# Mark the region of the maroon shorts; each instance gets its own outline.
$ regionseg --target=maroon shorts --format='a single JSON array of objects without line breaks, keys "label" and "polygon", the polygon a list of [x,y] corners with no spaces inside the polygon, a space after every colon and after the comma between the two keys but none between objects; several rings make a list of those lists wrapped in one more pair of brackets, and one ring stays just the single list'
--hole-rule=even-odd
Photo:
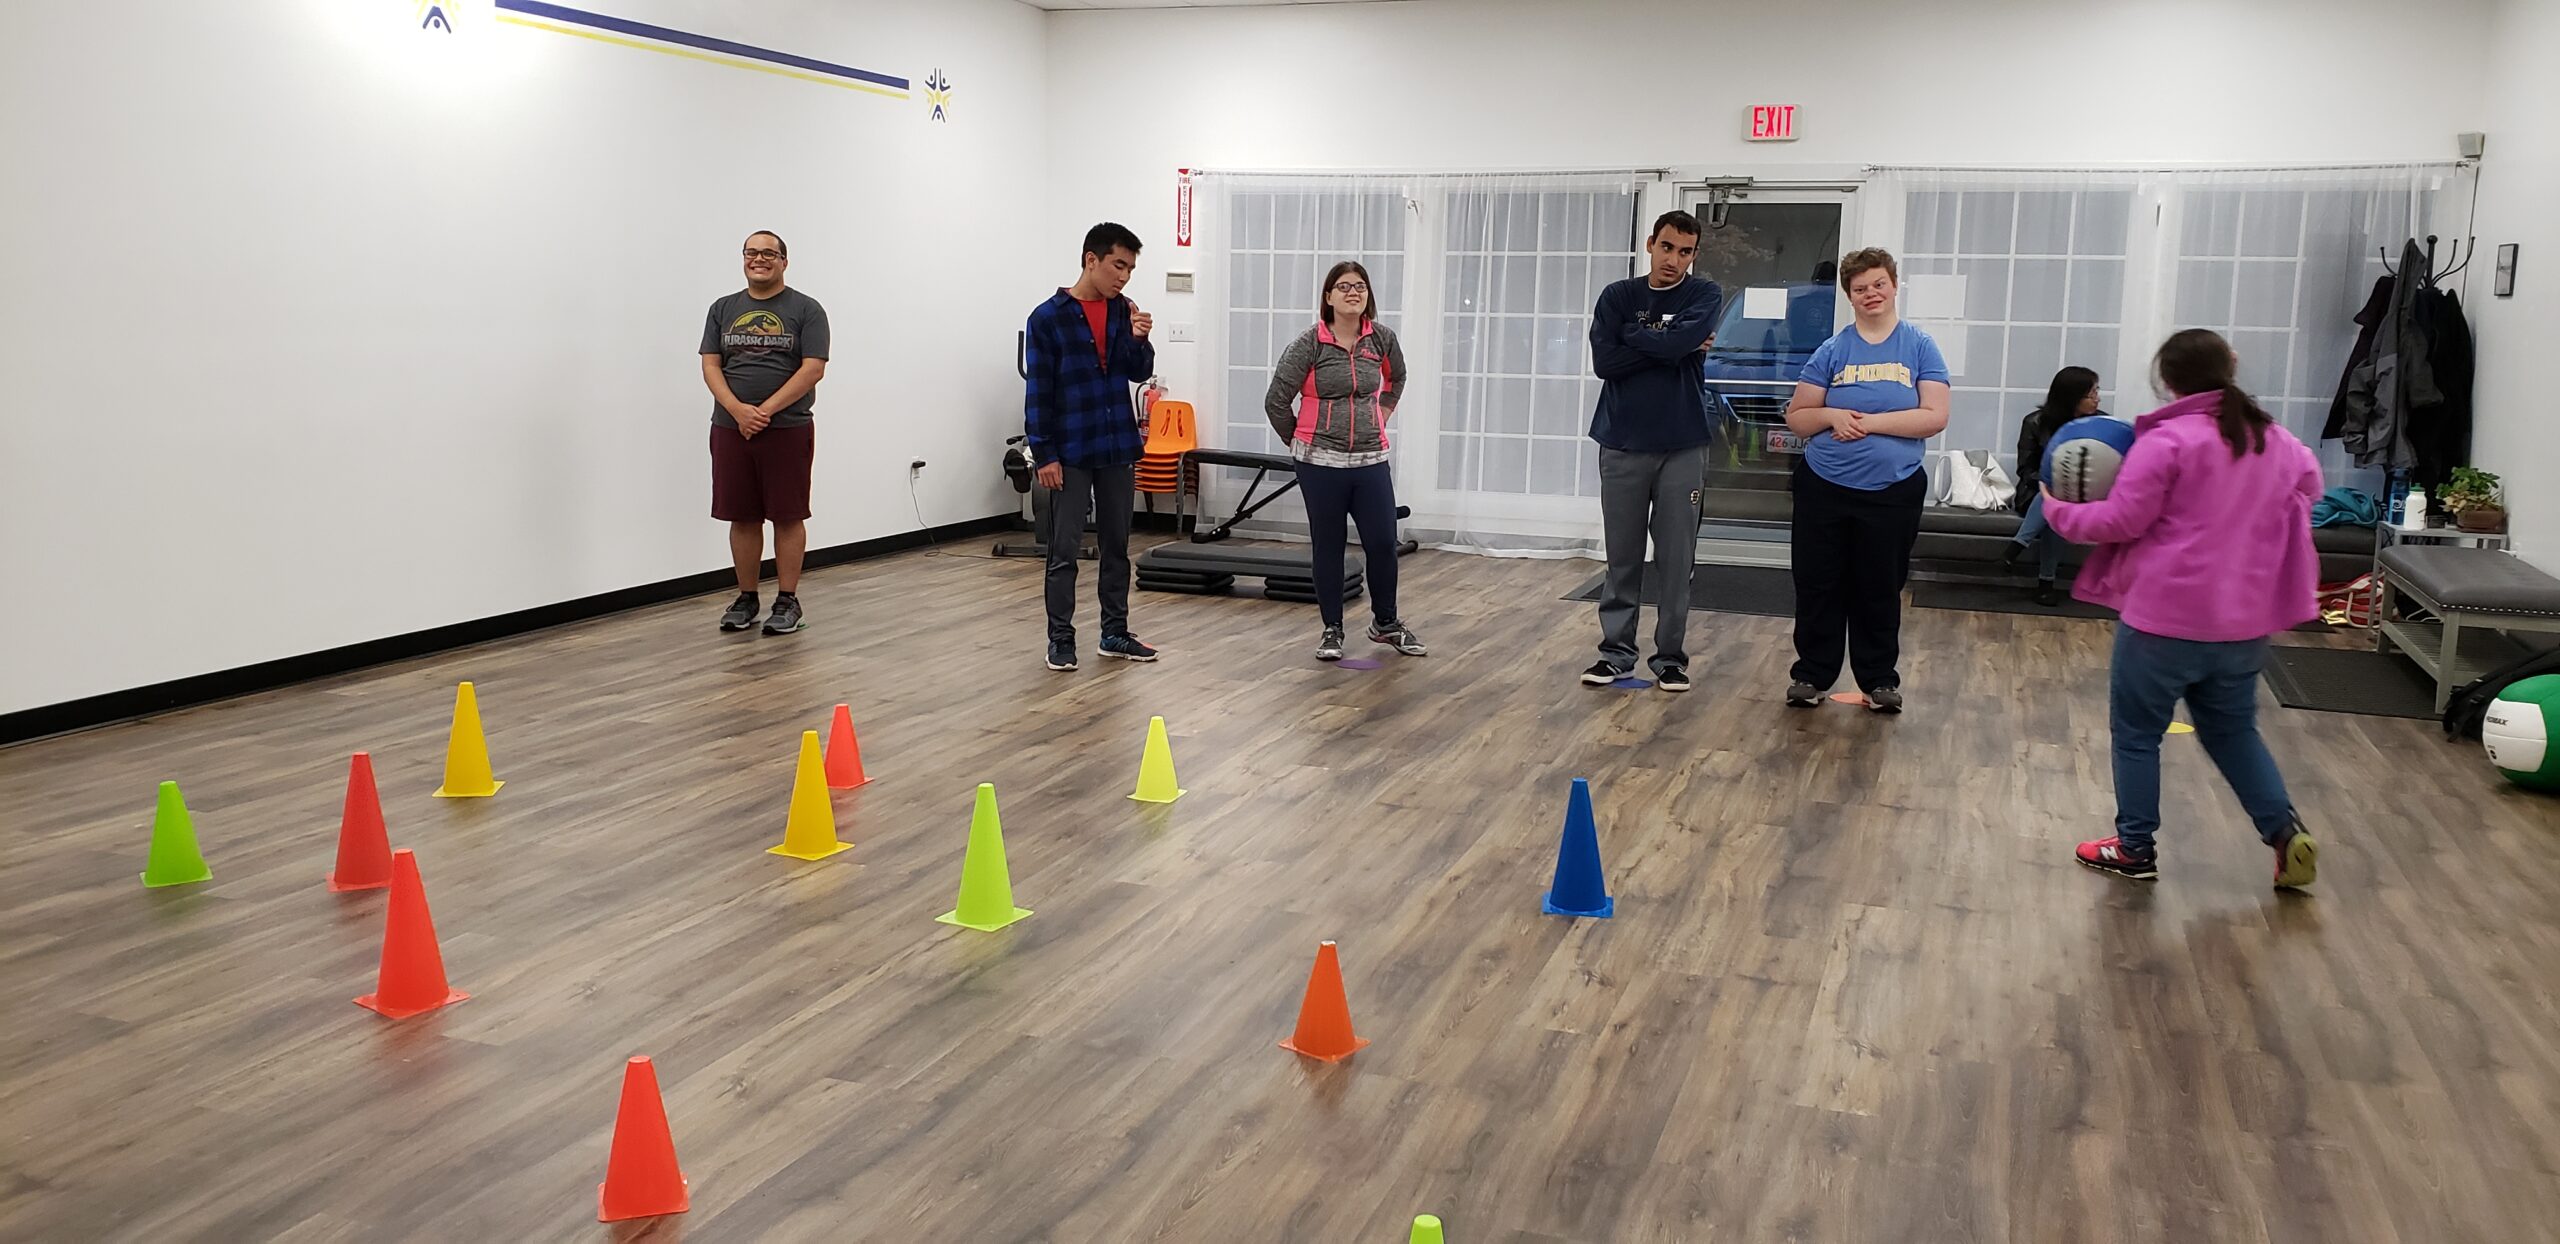
[{"label": "maroon shorts", "polygon": [[770,427],[750,438],[733,428],[714,425],[710,430],[710,452],[712,467],[712,517],[727,522],[784,523],[805,520],[810,514],[811,475],[814,452],[814,424],[792,427]]}]

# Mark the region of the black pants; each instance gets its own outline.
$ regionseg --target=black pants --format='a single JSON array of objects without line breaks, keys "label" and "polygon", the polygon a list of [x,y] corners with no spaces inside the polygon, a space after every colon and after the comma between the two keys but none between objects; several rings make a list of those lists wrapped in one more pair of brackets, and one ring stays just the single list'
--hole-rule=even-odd
[{"label": "black pants", "polygon": [[1134,500],[1135,464],[1088,468],[1063,467],[1064,487],[1050,498],[1049,530],[1042,533],[1047,552],[1045,595],[1048,637],[1054,643],[1074,643],[1075,592],[1081,536],[1090,507],[1097,533],[1101,635],[1106,639],[1127,634],[1131,566],[1128,550]]},{"label": "black pants", "polygon": [[1901,599],[1928,489],[1925,471],[1878,490],[1852,489],[1826,481],[1799,460],[1793,475],[1792,569],[1796,601],[1794,680],[1827,690],[1840,674],[1845,639],[1853,675],[1864,690],[1899,686],[1898,664]]},{"label": "black pants", "polygon": [[1397,553],[1396,510],[1390,467],[1383,462],[1361,467],[1341,468],[1301,463],[1295,468],[1309,523],[1312,573],[1322,619],[1326,626],[1342,626],[1344,609],[1344,568],[1348,521],[1357,523],[1365,560],[1365,584],[1374,618],[1380,625],[1396,622]]}]

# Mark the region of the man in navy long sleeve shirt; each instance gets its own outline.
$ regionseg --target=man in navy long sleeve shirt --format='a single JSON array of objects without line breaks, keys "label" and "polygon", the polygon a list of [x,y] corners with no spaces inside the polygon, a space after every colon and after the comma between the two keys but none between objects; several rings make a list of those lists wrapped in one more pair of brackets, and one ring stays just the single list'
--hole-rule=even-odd
[{"label": "man in navy long sleeve shirt", "polygon": [[1659,217],[1647,242],[1649,274],[1613,283],[1603,291],[1593,312],[1590,341],[1596,374],[1604,383],[1589,435],[1597,443],[1607,568],[1598,613],[1603,632],[1599,659],[1580,676],[1585,684],[1606,685],[1632,673],[1638,656],[1636,629],[1648,535],[1658,584],[1653,681],[1666,692],[1689,690],[1685,636],[1696,535],[1712,427],[1704,387],[1703,356],[1723,311],[1724,297],[1716,283],[1690,274],[1702,229],[1696,217],[1680,210]]},{"label": "man in navy long sleeve shirt", "polygon": [[1097,528],[1101,654],[1139,662],[1154,662],[1158,653],[1128,632],[1129,556],[1136,465],[1143,449],[1130,387],[1153,376],[1152,319],[1123,294],[1138,259],[1140,240],[1121,224],[1096,225],[1085,237],[1080,278],[1035,309],[1026,323],[1024,345],[1026,442],[1034,457],[1037,485],[1057,492],[1049,508],[1049,529],[1041,533],[1046,546],[1047,668],[1065,672],[1078,667],[1073,616],[1081,532],[1090,506]]}]

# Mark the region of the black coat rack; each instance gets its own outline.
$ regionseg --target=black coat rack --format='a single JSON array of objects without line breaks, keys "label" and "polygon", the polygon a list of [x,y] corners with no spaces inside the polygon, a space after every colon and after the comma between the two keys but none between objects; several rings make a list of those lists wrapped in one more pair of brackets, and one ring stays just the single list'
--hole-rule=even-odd
[{"label": "black coat rack", "polygon": [[[2427,235],[2424,240],[2423,252],[2426,271],[2422,278],[2427,285],[2434,286],[2468,267],[2469,259],[2462,257],[2466,241],[2473,243],[2472,248],[2476,256],[2476,239],[2454,239],[2447,259],[2450,266],[2440,271],[2436,270],[2436,253],[2440,238],[2436,235]],[[2376,247],[2387,274],[2395,278],[2400,274],[2391,267],[2391,256],[2388,247]]]}]

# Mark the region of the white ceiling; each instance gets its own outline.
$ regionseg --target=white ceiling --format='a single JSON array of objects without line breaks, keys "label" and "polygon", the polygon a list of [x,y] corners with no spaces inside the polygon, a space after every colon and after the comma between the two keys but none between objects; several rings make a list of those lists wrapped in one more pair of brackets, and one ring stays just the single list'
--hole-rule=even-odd
[{"label": "white ceiling", "polygon": [[1406,2],[1411,0],[1019,0],[1030,7],[1052,11],[1234,7],[1282,7],[1311,4]]}]

